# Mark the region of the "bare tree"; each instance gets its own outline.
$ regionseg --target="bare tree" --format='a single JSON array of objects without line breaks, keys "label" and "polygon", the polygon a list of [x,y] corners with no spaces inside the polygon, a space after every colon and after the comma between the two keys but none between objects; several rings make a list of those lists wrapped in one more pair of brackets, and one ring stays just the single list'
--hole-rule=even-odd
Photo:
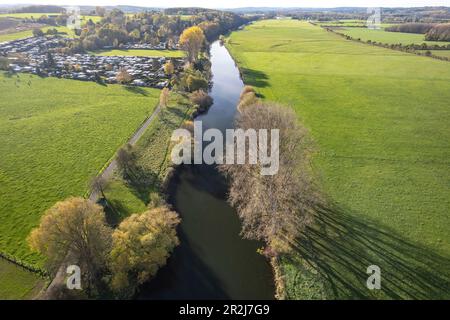
[{"label": "bare tree", "polygon": [[260,174],[261,165],[246,164],[242,165],[222,165],[218,168],[230,178],[229,202],[237,209],[238,214],[242,221],[242,235],[247,238],[265,241],[268,246],[268,252],[275,254],[289,250],[291,241],[295,239],[310,220],[311,214],[315,207],[320,201],[320,197],[313,183],[310,159],[313,148],[307,130],[299,124],[296,114],[291,109],[273,104],[266,104],[259,102],[242,109],[236,121],[236,127],[243,129],[279,129],[279,142],[280,161],[278,173],[272,176]]},{"label": "bare tree", "polygon": [[96,192],[100,193],[102,197],[106,200],[106,196],[104,192],[108,185],[109,181],[102,175],[97,175],[99,176],[94,177],[91,182],[91,188],[92,192]]}]

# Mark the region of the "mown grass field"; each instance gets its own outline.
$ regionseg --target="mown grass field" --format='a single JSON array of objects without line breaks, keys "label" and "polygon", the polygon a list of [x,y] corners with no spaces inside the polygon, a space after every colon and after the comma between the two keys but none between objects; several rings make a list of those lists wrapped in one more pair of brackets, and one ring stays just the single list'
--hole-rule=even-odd
[{"label": "mown grass field", "polygon": [[0,258],[0,299],[32,299],[44,288],[46,281],[35,274],[13,264],[4,259]]},{"label": "mown grass field", "polygon": [[[15,32],[11,33],[3,34],[0,35],[0,42],[4,42],[9,41],[25,38],[34,36],[32,30],[27,30],[25,31]],[[66,27],[56,27],[50,26],[52,27],[44,27],[40,29],[44,32],[45,32],[49,29],[55,29],[59,32],[64,34],[64,36],[72,38],[76,37],[74,31]]]},{"label": "mown grass field", "polygon": [[144,50],[137,49],[133,50],[108,50],[98,51],[94,52],[95,55],[104,56],[132,56],[155,57],[172,57],[176,58],[180,57],[184,57],[184,52],[180,50],[148,50],[142,49]]},{"label": "mown grass field", "polygon": [[0,155],[0,251],[37,266],[41,266],[42,258],[30,252],[25,240],[31,229],[38,224],[41,214],[56,202],[72,195],[81,197],[87,191],[90,178],[96,175],[154,109],[159,97],[159,90],[128,88],[116,85],[104,86],[90,82],[83,82],[50,78],[41,78],[24,74],[10,76],[0,73],[0,91],[2,95],[0,102]]},{"label": "mown grass field", "polygon": [[142,137],[137,143],[134,149],[137,159],[137,163],[141,170],[140,174],[141,178],[144,176],[152,182],[143,188],[137,187],[131,182],[125,182],[122,178],[120,173],[116,171],[116,177],[109,185],[105,193],[109,203],[113,208],[117,215],[113,218],[113,222],[117,222],[134,213],[144,212],[149,201],[149,196],[151,192],[159,192],[162,183],[166,176],[171,165],[170,158],[171,143],[170,139],[174,130],[180,127],[185,120],[188,119],[193,110],[193,108],[187,99],[179,94],[175,93],[171,93],[171,99],[168,107],[161,110],[158,116],[151,124]]},{"label": "mown grass field", "polygon": [[37,19],[44,15],[51,16],[55,16],[60,14],[58,13],[2,13],[1,15],[0,13],[0,18],[3,17],[7,17],[19,19],[30,19],[32,18]]},{"label": "mown grass field", "polygon": [[370,40],[387,44],[404,44],[402,45],[416,44],[421,45],[419,44],[425,43],[428,45],[437,45],[441,46],[450,44],[450,42],[434,41],[425,41],[425,35],[421,34],[417,34],[396,32],[389,32],[382,29],[378,30],[374,30],[366,28],[342,28],[335,31],[348,35],[356,39],[360,38],[361,40],[366,41]]},{"label": "mown grass field", "polygon": [[[279,102],[294,108],[315,139],[318,151],[314,158],[314,164],[323,193],[329,198],[328,206],[317,211],[315,222],[298,241],[293,253],[282,258],[288,299],[307,298],[450,298],[450,125],[450,63],[345,40],[339,36],[307,23],[291,20],[257,22],[241,31],[233,32],[226,43],[241,69],[246,83],[254,86],[265,99]],[[366,286],[367,266],[376,264],[382,269],[382,290],[369,291]]]}]

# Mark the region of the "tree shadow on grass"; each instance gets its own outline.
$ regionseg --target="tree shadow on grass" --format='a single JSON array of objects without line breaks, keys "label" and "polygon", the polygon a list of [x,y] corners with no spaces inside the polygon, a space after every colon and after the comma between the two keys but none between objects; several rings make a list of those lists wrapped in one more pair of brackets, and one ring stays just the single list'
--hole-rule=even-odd
[{"label": "tree shadow on grass", "polygon": [[[335,206],[334,208],[321,208],[316,212],[314,225],[306,228],[303,236],[299,238],[295,246],[295,253],[314,268],[323,280],[328,296],[335,298],[347,298],[368,299],[374,298],[393,299],[450,299],[450,258],[442,256],[427,248],[406,240],[390,228],[382,226],[378,223],[349,214]],[[381,290],[369,290],[366,286],[366,282],[369,275],[366,271],[369,265],[378,265],[381,269]],[[297,263],[295,254],[288,257],[293,264]]]},{"label": "tree shadow on grass", "polygon": [[268,78],[267,74],[261,71],[247,68],[243,68],[241,69],[242,73],[242,76],[246,84],[259,88],[263,88],[268,86]]},{"label": "tree shadow on grass", "polygon": [[131,93],[138,94],[145,96],[148,96],[148,92],[147,91],[140,87],[132,86],[124,86],[125,90],[126,90]]}]

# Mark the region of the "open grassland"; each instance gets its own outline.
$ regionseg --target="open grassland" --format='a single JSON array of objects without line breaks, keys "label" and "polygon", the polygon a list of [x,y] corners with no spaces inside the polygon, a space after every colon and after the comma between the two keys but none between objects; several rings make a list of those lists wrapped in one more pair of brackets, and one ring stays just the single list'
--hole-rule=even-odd
[{"label": "open grassland", "polygon": [[[27,30],[25,31],[15,32],[11,33],[3,34],[0,35],[0,42],[3,42],[15,40],[34,36],[32,30]],[[62,26],[57,27],[50,26],[46,27],[40,28],[44,33],[49,29],[54,29],[58,30],[58,32],[63,34],[64,36],[72,38],[76,37],[74,31],[66,27],[60,27]]]},{"label": "open grassland", "polygon": [[41,257],[31,254],[25,240],[31,229],[38,224],[41,214],[56,202],[72,195],[81,197],[87,190],[90,177],[94,177],[154,109],[159,98],[159,89],[128,88],[116,85],[104,86],[90,82],[83,82],[25,75],[10,76],[0,73],[0,142],[0,220],[0,252],[6,253],[26,262],[37,266],[41,266]]},{"label": "open grassland", "polygon": [[2,258],[0,258],[0,299],[32,299],[44,288],[46,281],[35,274],[13,264]]},{"label": "open grassland", "polygon": [[343,28],[341,29],[337,29],[336,31],[352,37],[355,39],[359,38],[364,41],[375,41],[380,43],[389,44],[399,44],[406,45],[415,44],[420,45],[425,42],[428,45],[437,45],[441,46],[450,44],[450,42],[434,41],[425,41],[425,34],[418,34],[395,32],[389,32],[382,29],[376,30],[365,28]]},{"label": "open grassland", "polygon": [[121,174],[117,172],[116,177],[109,185],[105,193],[109,204],[114,210],[108,212],[113,224],[134,213],[144,212],[149,201],[149,196],[151,192],[161,192],[160,188],[166,176],[171,165],[170,158],[171,143],[170,139],[174,130],[180,127],[185,120],[190,118],[193,109],[188,100],[179,94],[175,93],[171,93],[171,99],[168,107],[161,110],[158,116],[151,124],[134,148],[137,160],[137,164],[140,169],[138,173],[138,178],[149,181],[148,185],[140,186],[133,181],[126,182],[121,178]]},{"label": "open grassland", "polygon": [[0,14],[0,18],[3,17],[7,17],[19,19],[30,19],[32,18],[37,19],[44,15],[49,16],[53,16],[60,15],[60,13],[2,13],[4,14]]},{"label": "open grassland", "polygon": [[[330,199],[328,207],[318,210],[315,222],[298,241],[293,253],[282,258],[288,298],[450,298],[450,125],[450,63],[345,40],[339,36],[305,22],[269,20],[258,22],[240,31],[232,33],[227,44],[241,69],[246,83],[254,86],[265,99],[283,103],[294,108],[315,139],[318,149],[314,162],[323,191]],[[366,270],[369,265],[378,265],[382,271],[382,290],[369,291],[366,287]]]},{"label": "open grassland", "polygon": [[172,57],[176,58],[180,57],[184,57],[184,52],[180,50],[154,50],[136,49],[134,50],[110,50],[98,51],[94,52],[95,55],[104,56],[133,56],[154,57]]}]

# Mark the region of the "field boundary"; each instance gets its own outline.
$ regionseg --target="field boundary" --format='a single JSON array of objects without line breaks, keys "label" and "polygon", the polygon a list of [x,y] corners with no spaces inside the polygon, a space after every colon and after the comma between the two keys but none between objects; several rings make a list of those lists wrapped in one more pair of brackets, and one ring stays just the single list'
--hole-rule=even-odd
[{"label": "field boundary", "polygon": [[[401,45],[402,46],[395,45],[391,45],[386,43],[374,42],[365,41],[360,39],[356,39],[351,36],[338,32],[332,28],[318,25],[315,23],[310,21],[309,23],[312,25],[323,29],[334,34],[338,35],[347,40],[368,45],[376,46],[378,47],[392,50],[411,54],[443,61],[450,62],[450,57],[439,56],[432,54],[428,55],[425,53],[419,52],[415,49],[412,49],[407,46]],[[426,51],[430,51],[435,49],[425,50]],[[447,50],[441,49],[439,49],[445,51]]]}]

